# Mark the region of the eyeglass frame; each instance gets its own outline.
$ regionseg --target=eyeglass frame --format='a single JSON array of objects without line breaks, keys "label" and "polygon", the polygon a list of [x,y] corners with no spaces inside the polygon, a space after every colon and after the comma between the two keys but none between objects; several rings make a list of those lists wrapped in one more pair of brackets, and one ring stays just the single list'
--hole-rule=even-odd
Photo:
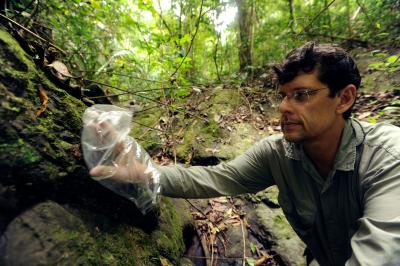
[{"label": "eyeglass frame", "polygon": [[[277,91],[279,92],[275,94],[275,99],[278,106],[282,103],[285,98],[289,100],[293,99],[293,102],[297,104],[303,104],[309,101],[310,97],[310,96],[314,95],[319,91],[326,89],[330,89],[326,87],[323,88],[315,89],[308,88],[304,88],[298,89],[293,92],[289,93],[284,93],[281,91]],[[300,100],[296,99],[296,96],[299,97],[299,95],[308,97],[304,100]],[[284,94],[286,95],[281,95]]]}]

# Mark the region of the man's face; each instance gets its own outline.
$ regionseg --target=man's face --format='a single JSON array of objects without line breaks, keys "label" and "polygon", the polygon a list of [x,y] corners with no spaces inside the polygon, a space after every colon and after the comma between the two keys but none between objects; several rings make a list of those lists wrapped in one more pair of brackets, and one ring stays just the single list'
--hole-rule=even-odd
[{"label": "man's face", "polygon": [[280,89],[280,95],[285,96],[279,106],[279,110],[281,114],[281,126],[285,139],[292,142],[302,142],[313,141],[324,138],[334,127],[339,125],[340,120],[343,120],[342,115],[336,112],[337,107],[340,101],[339,96],[329,97],[329,90],[326,84],[321,83],[318,79],[316,71],[309,73],[300,73],[291,81],[282,85]]}]

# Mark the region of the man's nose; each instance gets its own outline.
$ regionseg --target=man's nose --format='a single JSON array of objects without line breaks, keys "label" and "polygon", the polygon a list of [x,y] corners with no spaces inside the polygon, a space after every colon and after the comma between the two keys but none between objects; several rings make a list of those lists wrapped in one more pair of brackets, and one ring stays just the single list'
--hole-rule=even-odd
[{"label": "man's nose", "polygon": [[284,97],[279,105],[279,111],[281,114],[288,113],[292,113],[293,111],[293,107],[291,101],[287,98],[289,97]]}]

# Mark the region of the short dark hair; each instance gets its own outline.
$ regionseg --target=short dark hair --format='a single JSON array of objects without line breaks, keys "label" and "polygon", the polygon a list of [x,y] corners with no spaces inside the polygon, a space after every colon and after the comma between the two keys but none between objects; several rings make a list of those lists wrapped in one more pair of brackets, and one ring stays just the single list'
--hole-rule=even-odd
[{"label": "short dark hair", "polygon": [[[318,79],[329,87],[330,91],[330,96],[333,97],[341,90],[349,84],[353,84],[358,89],[361,82],[361,78],[357,67],[355,63],[345,50],[333,44],[317,44],[313,42],[309,42],[304,45],[289,52],[282,64],[273,67],[280,85],[282,85],[294,79],[299,73],[299,72],[310,73],[317,69],[318,73]],[[350,117],[352,107],[342,115],[346,119]]]}]

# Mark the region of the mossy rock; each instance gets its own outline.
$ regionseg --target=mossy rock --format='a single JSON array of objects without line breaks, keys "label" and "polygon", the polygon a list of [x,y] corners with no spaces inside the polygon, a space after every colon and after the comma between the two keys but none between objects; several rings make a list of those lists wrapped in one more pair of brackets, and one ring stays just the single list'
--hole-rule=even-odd
[{"label": "mossy rock", "polygon": [[[162,198],[160,204],[160,225],[154,230],[149,232],[126,223],[121,223],[103,215],[70,206],[62,206],[54,202],[49,201],[38,204],[24,212],[10,222],[0,240],[0,265],[117,265],[141,265],[145,266],[160,265],[160,260],[168,261],[172,265],[178,265],[184,250],[183,235],[184,224],[175,209],[174,205],[170,199]],[[42,247],[37,250],[38,246]]]},{"label": "mossy rock", "polygon": [[156,127],[159,123],[161,115],[162,117],[162,112],[161,108],[152,108],[152,109],[134,114],[133,117],[133,121],[131,125],[132,130],[130,135],[136,139],[137,139],[140,144],[145,150],[150,151],[157,149],[160,145],[161,141],[160,136],[160,132],[152,128]]},{"label": "mossy rock", "polygon": [[[214,151],[217,151],[223,142],[223,140],[229,138],[230,132],[226,129],[221,128],[217,118],[229,114],[239,106],[242,104],[242,99],[240,94],[237,89],[217,87],[211,92],[207,101],[203,101],[197,109],[202,109],[207,110],[207,119],[193,119],[189,126],[179,125],[181,128],[185,128],[185,130],[182,142],[176,144],[176,148],[177,156],[182,159],[185,160],[192,156],[204,158],[216,155]],[[230,156],[230,154],[225,154],[222,156]]]},{"label": "mossy rock", "polygon": [[[80,99],[73,96],[64,89],[54,85],[40,68],[36,67],[31,59],[6,30],[0,29],[0,136],[0,165],[2,172],[0,179],[0,200],[5,211],[0,214],[0,234],[3,234],[1,245],[2,259],[30,259],[21,265],[159,265],[161,256],[176,266],[184,249],[182,232],[183,223],[172,202],[167,199],[162,199],[158,208],[143,216],[132,202],[114,193],[90,178],[83,160],[80,144],[82,125],[81,117],[87,106]],[[43,112],[38,112],[43,100],[39,95],[39,91],[45,92],[49,101]],[[35,250],[43,243],[49,248],[42,250],[46,255],[37,255]],[[20,235],[21,241],[7,236],[12,235]],[[16,252],[22,251],[26,252],[21,257]],[[170,241],[158,241],[166,238]],[[38,263],[34,263],[34,257]]]}]

